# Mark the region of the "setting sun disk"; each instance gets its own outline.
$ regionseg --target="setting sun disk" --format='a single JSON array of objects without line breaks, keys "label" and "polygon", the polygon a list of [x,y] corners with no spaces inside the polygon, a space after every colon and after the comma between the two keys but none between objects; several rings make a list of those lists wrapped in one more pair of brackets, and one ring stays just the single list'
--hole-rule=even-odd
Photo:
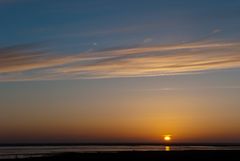
[{"label": "setting sun disk", "polygon": [[165,141],[170,141],[171,140],[171,136],[169,135],[165,135],[164,138]]}]

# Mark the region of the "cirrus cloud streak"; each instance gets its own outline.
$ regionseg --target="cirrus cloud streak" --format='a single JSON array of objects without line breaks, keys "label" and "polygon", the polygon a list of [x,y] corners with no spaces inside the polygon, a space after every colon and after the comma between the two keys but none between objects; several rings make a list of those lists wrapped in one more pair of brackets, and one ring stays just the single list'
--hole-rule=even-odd
[{"label": "cirrus cloud streak", "polygon": [[76,54],[54,54],[40,50],[35,47],[27,46],[10,47],[6,48],[0,48],[0,81],[14,81],[37,80],[77,79],[117,78],[120,77],[142,77],[151,76],[172,75],[198,72],[221,69],[236,68],[240,67],[240,42],[221,42],[217,41],[213,42],[203,41],[202,42],[167,45],[143,46],[127,48],[119,48],[100,50],[101,51],[84,52]]}]

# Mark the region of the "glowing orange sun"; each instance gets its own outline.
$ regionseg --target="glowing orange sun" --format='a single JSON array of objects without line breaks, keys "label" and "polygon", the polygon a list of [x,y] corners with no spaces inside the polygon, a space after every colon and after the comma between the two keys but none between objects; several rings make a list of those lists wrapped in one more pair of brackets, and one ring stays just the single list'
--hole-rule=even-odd
[{"label": "glowing orange sun", "polygon": [[165,141],[170,141],[171,139],[171,135],[165,135],[164,138]]}]

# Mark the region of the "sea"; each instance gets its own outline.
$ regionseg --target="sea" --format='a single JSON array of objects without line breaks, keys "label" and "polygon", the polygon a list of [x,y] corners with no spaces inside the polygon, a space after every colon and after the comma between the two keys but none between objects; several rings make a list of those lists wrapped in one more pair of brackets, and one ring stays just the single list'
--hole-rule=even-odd
[{"label": "sea", "polygon": [[42,146],[44,145],[39,146],[33,145],[35,146],[28,146],[24,145],[26,146],[0,146],[0,159],[13,159],[18,158],[39,157],[49,155],[53,155],[61,153],[69,152],[84,153],[108,152],[134,151],[178,151],[199,150],[240,150],[240,146],[204,146],[199,146],[193,145],[195,146],[185,145],[173,145],[169,146],[165,145],[81,145],[53,146],[54,145],[48,146]]}]

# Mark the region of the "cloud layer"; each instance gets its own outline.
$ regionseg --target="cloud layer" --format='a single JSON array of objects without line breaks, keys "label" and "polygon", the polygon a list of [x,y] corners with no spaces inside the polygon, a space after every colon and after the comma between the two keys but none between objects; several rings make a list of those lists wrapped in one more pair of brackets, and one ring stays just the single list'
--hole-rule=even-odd
[{"label": "cloud layer", "polygon": [[220,69],[235,68],[240,68],[240,42],[203,42],[191,43],[186,43],[170,45],[143,46],[127,48],[119,48],[74,54],[54,54],[43,51],[33,46],[24,45],[5,48],[0,48],[0,81],[13,81],[36,80],[74,79],[89,79],[106,78],[129,77],[143,77],[150,76],[171,75],[197,72]]}]

